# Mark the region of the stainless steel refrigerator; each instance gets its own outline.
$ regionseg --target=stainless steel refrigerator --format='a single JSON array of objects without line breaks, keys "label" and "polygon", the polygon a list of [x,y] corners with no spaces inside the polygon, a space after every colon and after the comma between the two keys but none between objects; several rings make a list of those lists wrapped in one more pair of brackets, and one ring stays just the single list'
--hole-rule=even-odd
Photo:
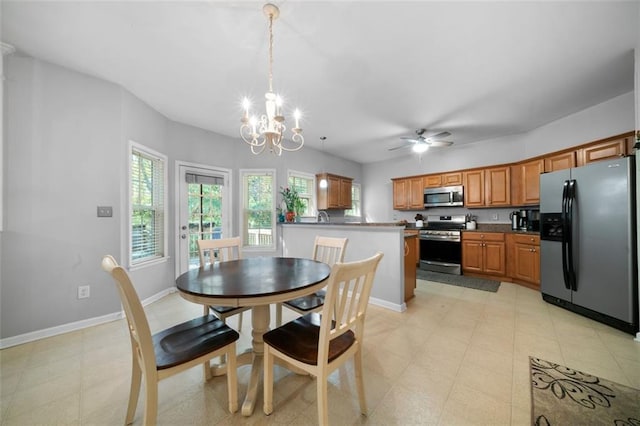
[{"label": "stainless steel refrigerator", "polygon": [[544,300],[632,334],[638,332],[638,297],[636,239],[635,184],[635,157],[631,156],[612,160],[601,161],[584,166],[540,175],[541,291]]}]

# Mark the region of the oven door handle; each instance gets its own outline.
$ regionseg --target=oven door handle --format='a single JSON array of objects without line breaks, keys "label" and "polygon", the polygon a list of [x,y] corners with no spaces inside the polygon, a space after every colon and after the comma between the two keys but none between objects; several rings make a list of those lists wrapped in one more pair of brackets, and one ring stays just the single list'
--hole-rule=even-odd
[{"label": "oven door handle", "polygon": [[460,237],[454,236],[431,236],[433,235],[425,236],[421,236],[423,235],[419,236],[419,239],[427,241],[447,241],[458,242],[460,241]]}]

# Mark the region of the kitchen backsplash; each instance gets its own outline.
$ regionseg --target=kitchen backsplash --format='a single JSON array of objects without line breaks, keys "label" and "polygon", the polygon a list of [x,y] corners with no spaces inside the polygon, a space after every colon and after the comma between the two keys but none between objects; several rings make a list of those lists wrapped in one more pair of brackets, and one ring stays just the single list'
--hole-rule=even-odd
[{"label": "kitchen backsplash", "polygon": [[[415,217],[417,213],[422,214],[426,221],[427,215],[463,215],[470,214],[475,217],[476,221],[480,223],[511,224],[509,214],[515,210],[519,210],[519,208],[509,207],[511,208],[500,208],[474,209],[451,207],[445,208],[433,208],[416,211],[393,211],[393,220],[406,220],[411,223],[415,222]],[[529,209],[537,209],[537,206],[523,207]]]}]

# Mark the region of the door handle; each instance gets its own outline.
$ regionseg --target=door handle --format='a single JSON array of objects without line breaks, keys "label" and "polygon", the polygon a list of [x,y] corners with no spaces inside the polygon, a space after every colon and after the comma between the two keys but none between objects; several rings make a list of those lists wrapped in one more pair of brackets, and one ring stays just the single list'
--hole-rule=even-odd
[{"label": "door handle", "polygon": [[184,226],[181,226],[182,231],[183,230],[187,230],[187,226],[186,225],[182,225]]},{"label": "door handle", "polygon": [[185,239],[188,237],[184,234],[182,234],[181,237],[181,239]]}]

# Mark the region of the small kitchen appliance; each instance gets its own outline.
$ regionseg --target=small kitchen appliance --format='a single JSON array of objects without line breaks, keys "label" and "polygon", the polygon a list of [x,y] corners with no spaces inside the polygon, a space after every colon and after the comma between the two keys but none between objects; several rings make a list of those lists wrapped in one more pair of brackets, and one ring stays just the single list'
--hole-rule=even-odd
[{"label": "small kitchen appliance", "polygon": [[527,224],[528,210],[523,209],[519,211],[518,218],[518,230],[522,231],[526,231],[527,229]]},{"label": "small kitchen appliance", "polygon": [[540,229],[540,211],[538,210],[527,210],[527,231],[538,232]]},{"label": "small kitchen appliance", "polygon": [[511,229],[514,230],[518,230],[519,228],[519,211],[514,211],[509,214],[509,217],[511,221]]}]

